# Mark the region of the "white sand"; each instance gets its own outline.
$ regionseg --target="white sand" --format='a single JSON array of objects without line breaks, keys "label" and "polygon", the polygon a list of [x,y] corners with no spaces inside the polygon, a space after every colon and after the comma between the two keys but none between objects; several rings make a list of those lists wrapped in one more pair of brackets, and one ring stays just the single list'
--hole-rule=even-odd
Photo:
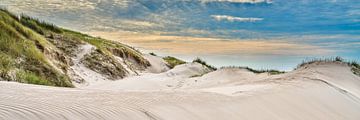
[{"label": "white sand", "polygon": [[163,90],[174,89],[174,87],[178,86],[182,80],[188,79],[190,77],[199,74],[203,74],[209,72],[210,70],[204,66],[198,63],[189,63],[181,65],[175,67],[175,68],[170,70],[163,73],[144,73],[140,76],[128,77],[124,79],[115,81],[111,81],[93,85],[83,87],[83,89],[92,89],[113,90]]},{"label": "white sand", "polygon": [[89,44],[85,44],[85,45],[80,46],[80,48],[76,55],[76,57],[72,58],[74,65],[70,67],[70,76],[79,79],[84,80],[83,82],[77,81],[73,82],[76,87],[81,87],[90,85],[95,84],[99,82],[104,82],[108,81],[106,77],[86,67],[81,61],[81,59],[83,59],[85,55],[90,54],[94,49],[95,51],[95,47]]},{"label": "white sand", "polygon": [[30,85],[8,82],[0,82],[0,119],[8,120],[11,119],[27,120],[42,119],[76,119],[89,120],[94,119],[149,120],[237,120],[241,119],[256,120],[348,120],[360,120],[360,77],[353,75],[348,66],[338,63],[320,63],[308,65],[304,68],[284,74],[272,76],[264,74],[254,74],[242,69],[229,68],[216,71],[206,74],[201,77],[192,77],[192,76],[209,72],[205,68],[198,64],[185,64],[163,73],[148,73],[116,81],[103,83],[81,88],[73,88],[75,89]]},{"label": "white sand", "polygon": [[166,64],[166,62],[160,57],[147,54],[143,55],[143,57],[149,61],[151,65],[152,66],[148,67],[147,72],[154,73],[160,73],[168,71],[170,69]]}]

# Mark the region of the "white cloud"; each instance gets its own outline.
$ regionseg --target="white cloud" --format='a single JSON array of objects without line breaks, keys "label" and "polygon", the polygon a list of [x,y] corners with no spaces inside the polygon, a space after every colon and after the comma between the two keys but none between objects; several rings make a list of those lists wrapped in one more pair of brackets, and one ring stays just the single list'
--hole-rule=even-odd
[{"label": "white cloud", "polygon": [[218,21],[224,21],[222,20],[233,22],[254,22],[261,21],[264,19],[262,18],[247,18],[237,17],[225,15],[211,15],[211,17]]}]

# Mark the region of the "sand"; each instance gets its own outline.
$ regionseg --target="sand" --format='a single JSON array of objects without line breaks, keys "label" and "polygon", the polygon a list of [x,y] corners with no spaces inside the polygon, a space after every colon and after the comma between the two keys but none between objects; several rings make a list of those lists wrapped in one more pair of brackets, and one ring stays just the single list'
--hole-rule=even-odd
[{"label": "sand", "polygon": [[143,73],[139,76],[132,76],[121,80],[96,83],[80,86],[77,88],[63,88],[32,85],[10,82],[0,82],[0,119],[34,120],[39,119],[48,120],[65,119],[96,120],[100,119],[133,120],[237,120],[241,119],[256,120],[277,120],[281,119],[286,120],[356,120],[360,119],[360,78],[352,73],[346,64],[334,62],[318,62],[320,63],[311,64],[294,71],[284,74],[279,75],[255,74],[243,69],[233,68],[226,68],[215,71],[211,71],[199,64],[194,63],[190,63],[175,67],[174,69],[154,72],[147,72]]}]

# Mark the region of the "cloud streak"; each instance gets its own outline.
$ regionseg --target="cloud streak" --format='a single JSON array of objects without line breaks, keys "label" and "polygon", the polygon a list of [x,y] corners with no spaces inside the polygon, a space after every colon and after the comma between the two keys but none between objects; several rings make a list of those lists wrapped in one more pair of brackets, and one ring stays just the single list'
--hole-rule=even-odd
[{"label": "cloud streak", "polygon": [[256,40],[248,39],[240,39],[242,40],[234,39],[211,38],[205,37],[176,36],[169,36],[150,34],[137,33],[121,32],[92,32],[88,34],[99,36],[104,38],[129,44],[136,47],[142,48],[143,50],[160,51],[168,53],[177,54],[190,55],[259,55],[292,56],[299,56],[326,55],[334,53],[335,51],[323,48],[318,46],[306,44],[302,44],[289,42],[285,40],[270,40],[260,39]]},{"label": "cloud streak", "polygon": [[249,3],[253,4],[260,3],[272,3],[272,0],[201,0],[204,2],[215,2],[213,1],[221,2],[225,2],[240,3]]},{"label": "cloud streak", "polygon": [[237,22],[254,22],[261,21],[264,19],[262,18],[251,18],[253,17],[247,18],[237,17],[225,15],[211,15],[212,18],[218,21],[222,21]]}]

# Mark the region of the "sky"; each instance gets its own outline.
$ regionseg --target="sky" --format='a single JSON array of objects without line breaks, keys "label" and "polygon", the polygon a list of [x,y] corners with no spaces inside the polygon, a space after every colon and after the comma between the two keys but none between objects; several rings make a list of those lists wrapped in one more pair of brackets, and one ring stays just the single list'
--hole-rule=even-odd
[{"label": "sky", "polygon": [[291,70],[304,60],[315,58],[322,58],[340,56],[349,60],[360,61],[360,2],[356,0],[0,0],[0,7],[4,7],[18,14],[22,13],[30,15],[63,27],[84,32],[92,35],[122,42],[134,46],[144,52],[153,52],[163,56],[171,55],[190,61],[195,58],[199,57],[218,67],[225,66],[247,66],[259,69],[270,69]]}]

